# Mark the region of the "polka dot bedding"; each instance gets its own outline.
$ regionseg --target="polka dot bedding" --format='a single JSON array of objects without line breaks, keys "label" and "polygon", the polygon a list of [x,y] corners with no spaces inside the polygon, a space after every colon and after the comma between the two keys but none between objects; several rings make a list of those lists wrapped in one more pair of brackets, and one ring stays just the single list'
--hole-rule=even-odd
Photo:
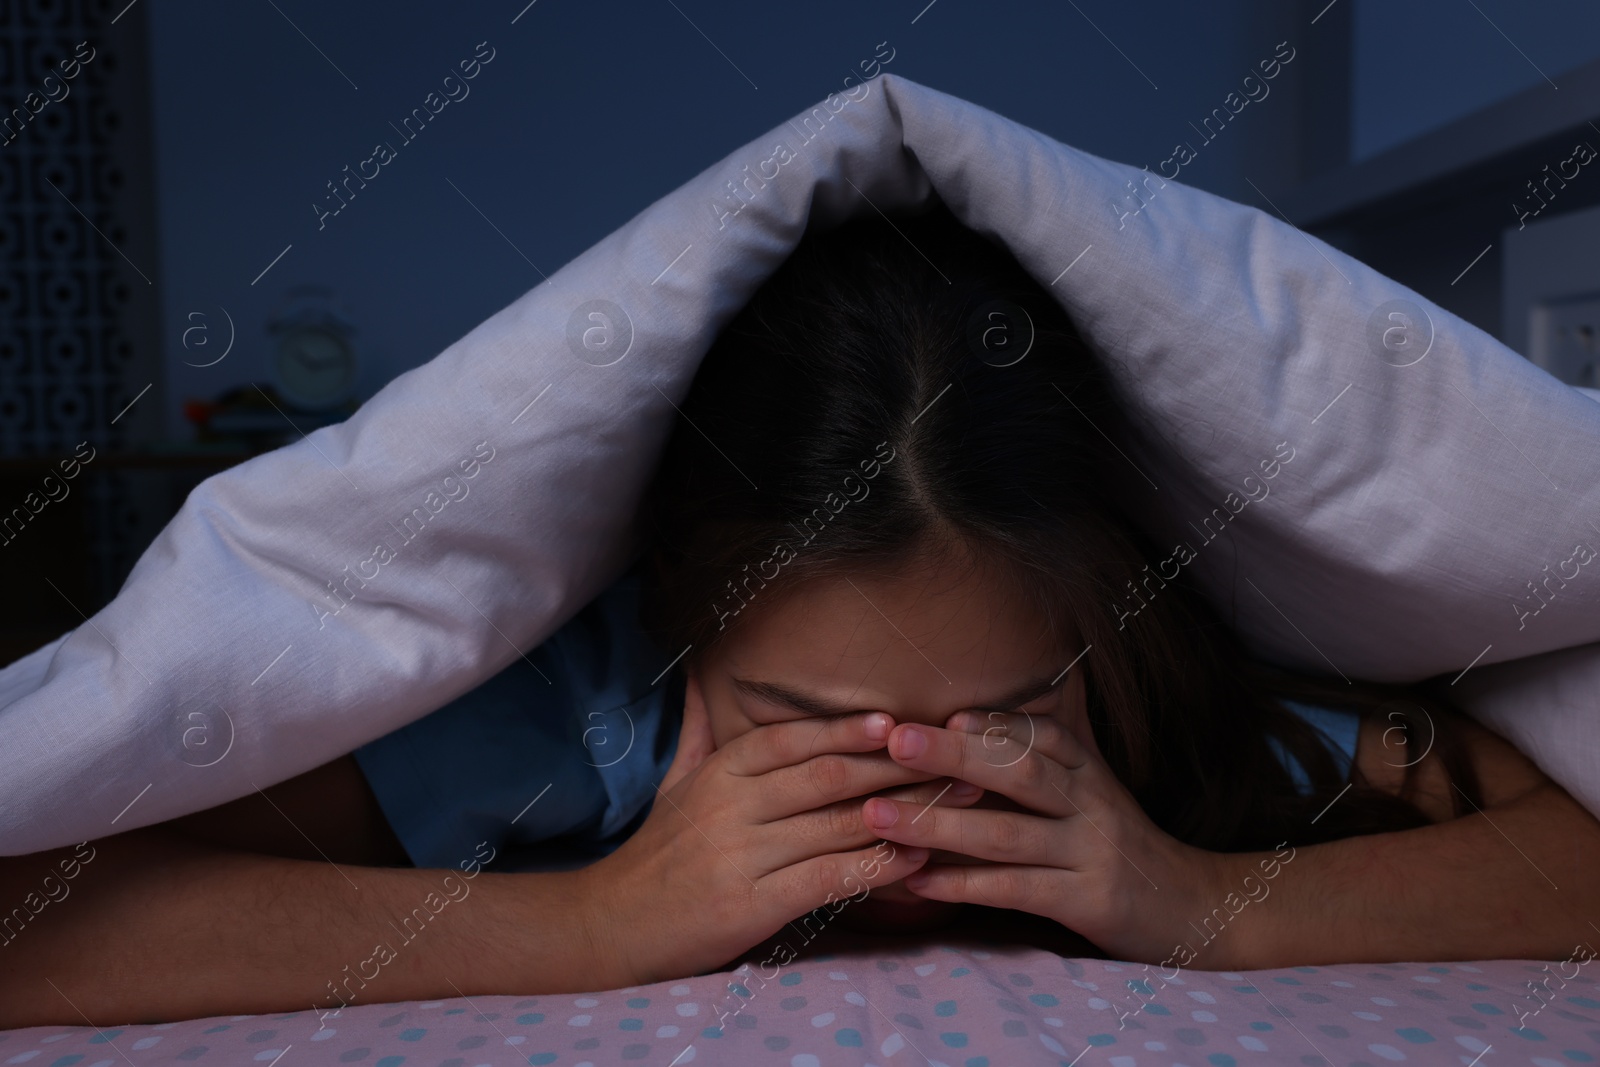
[{"label": "polka dot bedding", "polygon": [[802,958],[774,971],[751,968],[588,995],[478,996],[420,1002],[352,1004],[333,1014],[307,1010],[140,1025],[25,1028],[0,1034],[0,1066],[117,1067],[156,1065],[447,1067],[526,1064],[589,1067],[607,1065],[770,1064],[782,1067],[1094,1067],[1296,1065],[1311,1067],[1379,1067],[1393,1063],[1558,1067],[1600,1063],[1600,988],[1591,974],[1536,961],[1338,965],[1243,972],[1181,971],[1103,960],[1066,958],[1030,947],[983,948],[922,945]]}]

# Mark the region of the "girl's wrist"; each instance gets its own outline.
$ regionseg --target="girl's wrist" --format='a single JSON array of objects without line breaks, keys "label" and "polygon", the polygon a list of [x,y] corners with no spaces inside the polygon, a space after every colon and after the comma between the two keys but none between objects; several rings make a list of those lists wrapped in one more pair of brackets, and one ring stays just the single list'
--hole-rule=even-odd
[{"label": "girl's wrist", "polygon": [[577,938],[582,967],[573,968],[586,976],[586,987],[595,990],[619,989],[650,983],[662,977],[649,974],[635,957],[645,939],[640,916],[628,914],[632,909],[617,897],[618,877],[609,864],[599,861],[586,867],[563,873],[571,881],[562,889],[564,919]]},{"label": "girl's wrist", "polygon": [[479,875],[479,891],[491,890],[499,902],[498,924],[478,931],[487,951],[506,960],[506,969],[498,985],[506,990],[533,995],[607,990],[637,984],[615,938],[625,935],[625,924],[614,921],[607,898],[599,894],[605,883],[589,874],[591,868],[549,871],[529,871]]},{"label": "girl's wrist", "polygon": [[1189,858],[1192,877],[1186,880],[1189,888],[1180,907],[1171,914],[1169,933],[1173,940],[1161,962],[1163,966],[1218,970],[1239,970],[1257,967],[1259,941],[1267,930],[1267,904],[1272,884],[1262,875],[1261,861],[1271,861],[1272,853],[1223,853],[1194,848]]}]

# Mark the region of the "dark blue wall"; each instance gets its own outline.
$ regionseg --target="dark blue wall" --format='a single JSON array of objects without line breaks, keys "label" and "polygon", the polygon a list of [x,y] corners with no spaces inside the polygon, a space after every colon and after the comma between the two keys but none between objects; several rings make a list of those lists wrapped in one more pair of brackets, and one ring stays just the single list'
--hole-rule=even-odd
[{"label": "dark blue wall", "polygon": [[[518,15],[522,3],[385,3],[224,5],[167,0],[151,7],[167,423],[175,437],[189,436],[178,405],[253,380],[270,381],[265,321],[291,285],[329,285],[357,325],[363,399],[396,374],[422,363],[656,199],[729,152],[821,99],[877,53],[893,56],[885,69],[968,99],[1099,155],[1153,167],[1283,39],[1302,57],[1319,43],[1291,5],[1257,0],[1037,3],[741,3],[683,0],[623,4],[541,0]],[[1242,199],[1255,198],[1246,176],[1270,195],[1295,177],[1299,58],[1182,175],[1181,180]],[[469,84],[470,95],[445,107],[409,145],[392,128],[485,40],[495,56]],[[396,155],[339,215],[319,221],[313,203],[332,202],[324,185],[370,156],[377,141],[394,143]],[[220,350],[184,349],[184,331],[201,322],[222,323],[222,308],[238,327],[238,341],[221,364],[199,369]]]}]

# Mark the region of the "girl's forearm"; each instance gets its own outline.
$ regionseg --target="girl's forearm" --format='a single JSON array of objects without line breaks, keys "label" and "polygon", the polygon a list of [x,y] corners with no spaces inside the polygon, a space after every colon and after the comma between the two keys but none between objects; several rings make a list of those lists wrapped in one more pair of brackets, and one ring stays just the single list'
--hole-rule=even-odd
[{"label": "girl's forearm", "polygon": [[218,848],[154,827],[92,842],[93,854],[69,882],[51,879],[57,899],[46,899],[40,885],[74,849],[0,859],[0,904],[14,920],[0,936],[0,1027],[170,1021],[212,1015],[274,1012],[460,995],[580,991],[609,980],[590,947],[576,872],[524,874],[346,866]]},{"label": "girl's forearm", "polygon": [[1285,854],[1221,854],[1211,891],[1217,907],[1188,918],[1192,961],[1174,957],[1172,964],[1207,969],[1271,968],[1306,964],[1507,958],[1566,959],[1580,943],[1600,944],[1600,933],[1589,920],[1600,916],[1600,823],[1559,787],[1547,784],[1501,806],[1416,829],[1361,836],[1297,848],[1268,881],[1260,864]]}]

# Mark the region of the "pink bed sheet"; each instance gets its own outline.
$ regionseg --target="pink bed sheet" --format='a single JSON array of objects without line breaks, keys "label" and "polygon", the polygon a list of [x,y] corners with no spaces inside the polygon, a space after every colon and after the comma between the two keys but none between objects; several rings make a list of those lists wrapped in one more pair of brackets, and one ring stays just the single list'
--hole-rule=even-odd
[{"label": "pink bed sheet", "polygon": [[793,962],[764,984],[732,972],[587,995],[481,996],[419,1002],[354,1004],[333,1015],[313,1011],[206,1018],[158,1025],[38,1027],[0,1033],[0,1066],[111,1067],[158,1065],[449,1067],[526,1064],[577,1067],[608,1065],[771,1064],[787,1067],[924,1067],[1137,1067],[1178,1064],[1201,1067],[1283,1064],[1348,1067],[1397,1063],[1552,1067],[1596,1063],[1600,1053],[1600,966],[1516,961],[1342,965],[1242,972],[1184,971],[1169,982],[1159,968],[1103,960],[1066,958],[1032,947],[909,944],[822,955]]}]

